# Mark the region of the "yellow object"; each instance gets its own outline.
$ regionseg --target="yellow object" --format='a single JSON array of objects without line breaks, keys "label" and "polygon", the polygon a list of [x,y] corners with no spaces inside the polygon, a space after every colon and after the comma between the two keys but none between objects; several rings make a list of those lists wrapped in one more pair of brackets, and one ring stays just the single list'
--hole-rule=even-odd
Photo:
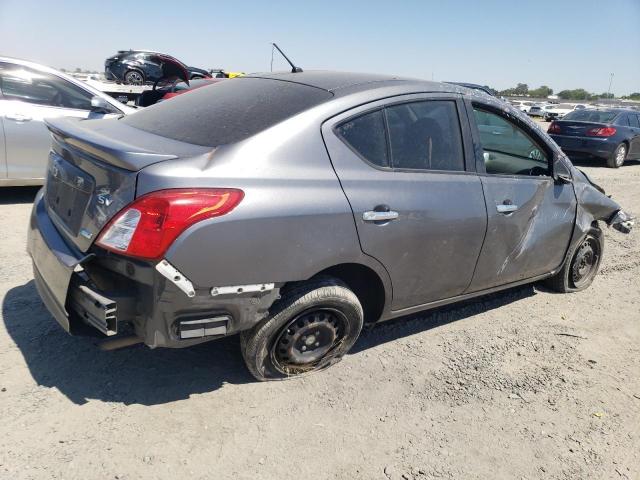
[{"label": "yellow object", "polygon": [[228,76],[228,78],[233,78],[242,76],[246,73],[242,72],[225,72]]}]

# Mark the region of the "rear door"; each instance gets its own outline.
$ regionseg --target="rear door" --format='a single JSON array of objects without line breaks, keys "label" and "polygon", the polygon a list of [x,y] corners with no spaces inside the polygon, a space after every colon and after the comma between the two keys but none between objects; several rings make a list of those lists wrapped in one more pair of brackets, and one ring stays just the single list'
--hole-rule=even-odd
[{"label": "rear door", "polygon": [[487,234],[469,292],[477,291],[526,279],[550,272],[560,265],[567,249],[573,228],[576,211],[576,200],[572,184],[555,184],[552,175],[553,150],[524,122],[490,105],[475,101],[468,104],[478,159],[477,167],[484,190],[488,220]]},{"label": "rear door", "polygon": [[470,283],[486,229],[486,210],[480,181],[475,172],[471,154],[468,122],[460,122],[463,104],[459,96],[433,94],[405,96],[361,106],[325,122],[322,131],[333,164],[352,209],[363,251],[381,262],[389,272],[393,285],[392,309],[396,311],[461,294]]},{"label": "rear door", "polygon": [[8,63],[0,63],[0,114],[3,120],[6,148],[7,178],[12,179],[44,179],[51,137],[42,120],[61,116],[87,118],[91,105],[92,94],[60,77],[16,64]]},{"label": "rear door", "polygon": [[634,159],[640,159],[640,114],[630,113],[627,114],[628,120],[630,127],[631,133],[629,153],[628,157]]}]

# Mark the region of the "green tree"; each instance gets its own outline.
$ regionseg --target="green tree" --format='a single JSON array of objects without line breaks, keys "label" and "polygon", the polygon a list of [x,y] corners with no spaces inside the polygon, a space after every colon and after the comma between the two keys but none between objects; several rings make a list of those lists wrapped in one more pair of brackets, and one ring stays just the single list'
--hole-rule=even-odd
[{"label": "green tree", "polygon": [[523,83],[518,83],[513,92],[517,95],[527,95],[528,91],[529,91],[528,86],[527,84]]},{"label": "green tree", "polygon": [[581,88],[580,89],[568,90],[564,90],[558,93],[558,97],[565,100],[588,100],[594,97],[592,94]]},{"label": "green tree", "polygon": [[546,98],[549,96],[553,94],[553,89],[545,85],[533,90],[529,90],[529,94],[531,97],[542,98]]}]

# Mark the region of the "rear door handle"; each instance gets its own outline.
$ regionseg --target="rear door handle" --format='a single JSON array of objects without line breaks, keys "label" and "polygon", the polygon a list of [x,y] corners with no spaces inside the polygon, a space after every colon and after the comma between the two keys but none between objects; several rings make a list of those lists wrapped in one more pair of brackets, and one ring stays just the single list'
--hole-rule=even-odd
[{"label": "rear door handle", "polygon": [[5,118],[16,121],[20,122],[24,122],[31,121],[32,117],[20,114],[8,114],[4,116],[6,117]]},{"label": "rear door handle", "polygon": [[518,206],[517,205],[509,204],[499,204],[495,206],[497,207],[496,208],[499,213],[511,213],[518,210]]},{"label": "rear door handle", "polygon": [[379,221],[388,221],[397,219],[399,216],[398,212],[394,211],[365,211],[362,217],[364,221],[370,221],[374,222]]}]

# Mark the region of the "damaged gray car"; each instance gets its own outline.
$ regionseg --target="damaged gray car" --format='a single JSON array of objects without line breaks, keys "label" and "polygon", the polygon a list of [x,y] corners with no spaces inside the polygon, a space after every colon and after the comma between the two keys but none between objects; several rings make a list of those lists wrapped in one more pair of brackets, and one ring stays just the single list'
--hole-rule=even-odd
[{"label": "damaged gray car", "polygon": [[48,309],[64,329],[74,334],[88,327],[107,336],[117,335],[126,323],[135,335],[118,345],[140,341],[151,347],[184,347],[239,333],[242,353],[250,372],[259,380],[279,379],[329,367],[350,350],[363,326],[541,279],[558,292],[573,292],[589,287],[602,260],[605,224],[627,233],[634,222],[622,208],[574,166],[548,136],[522,113],[495,98],[456,85],[372,75],[324,72],[300,72],[249,76],[209,86],[120,119],[84,120],[56,119],[48,122],[53,138],[46,184],[36,198],[30,223],[28,250],[33,260],[35,284]]}]

